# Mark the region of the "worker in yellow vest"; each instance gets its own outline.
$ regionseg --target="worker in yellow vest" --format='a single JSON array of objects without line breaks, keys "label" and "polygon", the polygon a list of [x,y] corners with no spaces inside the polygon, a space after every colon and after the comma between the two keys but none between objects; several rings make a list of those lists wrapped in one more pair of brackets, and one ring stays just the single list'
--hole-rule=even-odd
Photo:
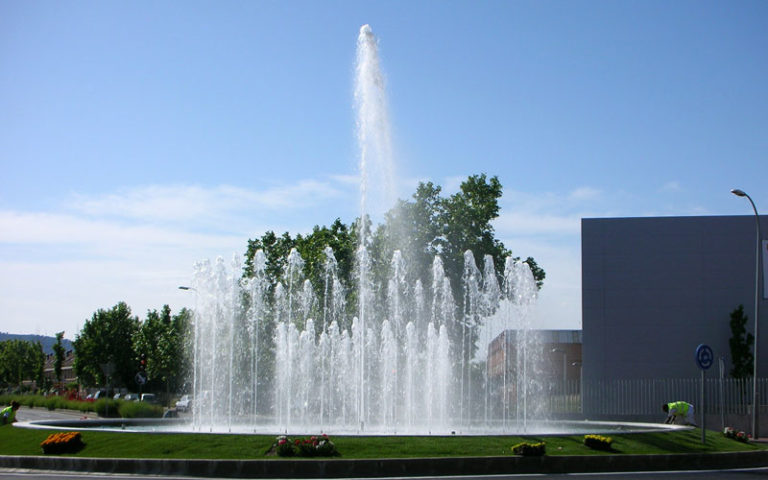
[{"label": "worker in yellow vest", "polygon": [[694,414],[694,407],[693,405],[683,401],[677,401],[664,404],[663,407],[663,411],[668,414],[665,423],[667,424],[676,423],[696,426]]},{"label": "worker in yellow vest", "polygon": [[15,417],[16,411],[20,408],[20,404],[16,401],[12,401],[10,406],[0,410],[0,425],[10,424],[16,421]]}]

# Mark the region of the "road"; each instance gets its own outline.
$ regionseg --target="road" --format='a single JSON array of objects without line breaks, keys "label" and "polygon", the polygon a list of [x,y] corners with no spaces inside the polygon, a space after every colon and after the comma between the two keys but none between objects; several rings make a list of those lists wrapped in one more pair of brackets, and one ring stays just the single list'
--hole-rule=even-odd
[{"label": "road", "polygon": [[43,407],[35,408],[21,407],[17,413],[16,418],[18,422],[36,421],[45,420],[63,420],[80,419],[86,416],[89,418],[98,418],[96,414],[92,412],[87,412],[87,413],[69,410],[56,410],[50,411]]},{"label": "road", "polygon": [[[749,480],[766,480],[768,476],[768,468],[760,469],[715,471],[656,472],[609,473],[595,474],[517,475],[475,476],[427,477],[389,477],[381,480],[402,480],[416,478],[420,480],[519,480],[550,478],[565,480],[627,480],[631,479],[650,480],[660,479],[665,480],[712,480],[716,479]],[[91,480],[95,479],[116,480],[135,480],[141,478],[149,478],[157,480],[188,480],[192,477],[144,475],[135,475],[61,472],[0,469],[0,480],[13,479],[27,480],[32,479],[51,480],[65,478],[69,480]],[[369,478],[365,480],[378,480]]]}]

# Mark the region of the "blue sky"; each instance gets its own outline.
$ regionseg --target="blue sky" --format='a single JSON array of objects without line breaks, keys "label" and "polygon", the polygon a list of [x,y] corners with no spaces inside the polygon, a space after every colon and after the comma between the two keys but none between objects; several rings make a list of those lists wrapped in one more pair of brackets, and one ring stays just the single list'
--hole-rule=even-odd
[{"label": "blue sky", "polygon": [[361,24],[370,24],[378,39],[386,81],[400,196],[410,196],[418,180],[431,180],[453,194],[462,178],[479,172],[498,176],[504,188],[501,216],[495,224],[497,235],[517,256],[534,256],[549,274],[538,305],[541,328],[580,328],[580,219],[584,217],[752,214],[748,203],[728,193],[734,186],[749,192],[761,211],[768,213],[768,28],[768,3],[760,1],[486,1],[401,1],[49,2],[0,0],[0,331],[50,334],[63,329],[71,339],[93,312],[125,300],[139,316],[168,302],[175,310],[192,304],[193,298],[175,288],[189,281],[194,261],[244,252],[247,240],[269,231],[301,233],[339,218],[348,223],[358,214],[357,159],[353,89],[356,37]]}]

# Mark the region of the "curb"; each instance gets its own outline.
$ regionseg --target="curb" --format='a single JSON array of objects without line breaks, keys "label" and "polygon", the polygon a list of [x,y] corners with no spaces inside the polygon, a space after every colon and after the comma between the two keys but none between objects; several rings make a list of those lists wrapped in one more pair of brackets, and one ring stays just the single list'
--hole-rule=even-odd
[{"label": "curb", "polygon": [[637,471],[725,469],[736,468],[751,468],[768,466],[768,450],[744,452],[700,454],[624,455],[545,456],[541,457],[463,457],[406,459],[252,460],[158,459],[122,459],[38,456],[0,456],[1,468],[113,473],[207,477],[270,478],[284,477],[311,478],[422,476],[524,474],[539,473],[630,472]]}]

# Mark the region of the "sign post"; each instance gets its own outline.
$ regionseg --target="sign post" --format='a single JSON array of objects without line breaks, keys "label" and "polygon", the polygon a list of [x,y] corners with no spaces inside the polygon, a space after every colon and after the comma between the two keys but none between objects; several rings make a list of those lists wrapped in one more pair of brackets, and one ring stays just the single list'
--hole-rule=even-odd
[{"label": "sign post", "polygon": [[707,344],[700,344],[696,350],[696,362],[701,370],[701,439],[702,443],[706,442],[705,438],[706,426],[706,415],[705,411],[706,407],[705,400],[706,375],[705,372],[712,366],[714,359],[713,351]]}]

